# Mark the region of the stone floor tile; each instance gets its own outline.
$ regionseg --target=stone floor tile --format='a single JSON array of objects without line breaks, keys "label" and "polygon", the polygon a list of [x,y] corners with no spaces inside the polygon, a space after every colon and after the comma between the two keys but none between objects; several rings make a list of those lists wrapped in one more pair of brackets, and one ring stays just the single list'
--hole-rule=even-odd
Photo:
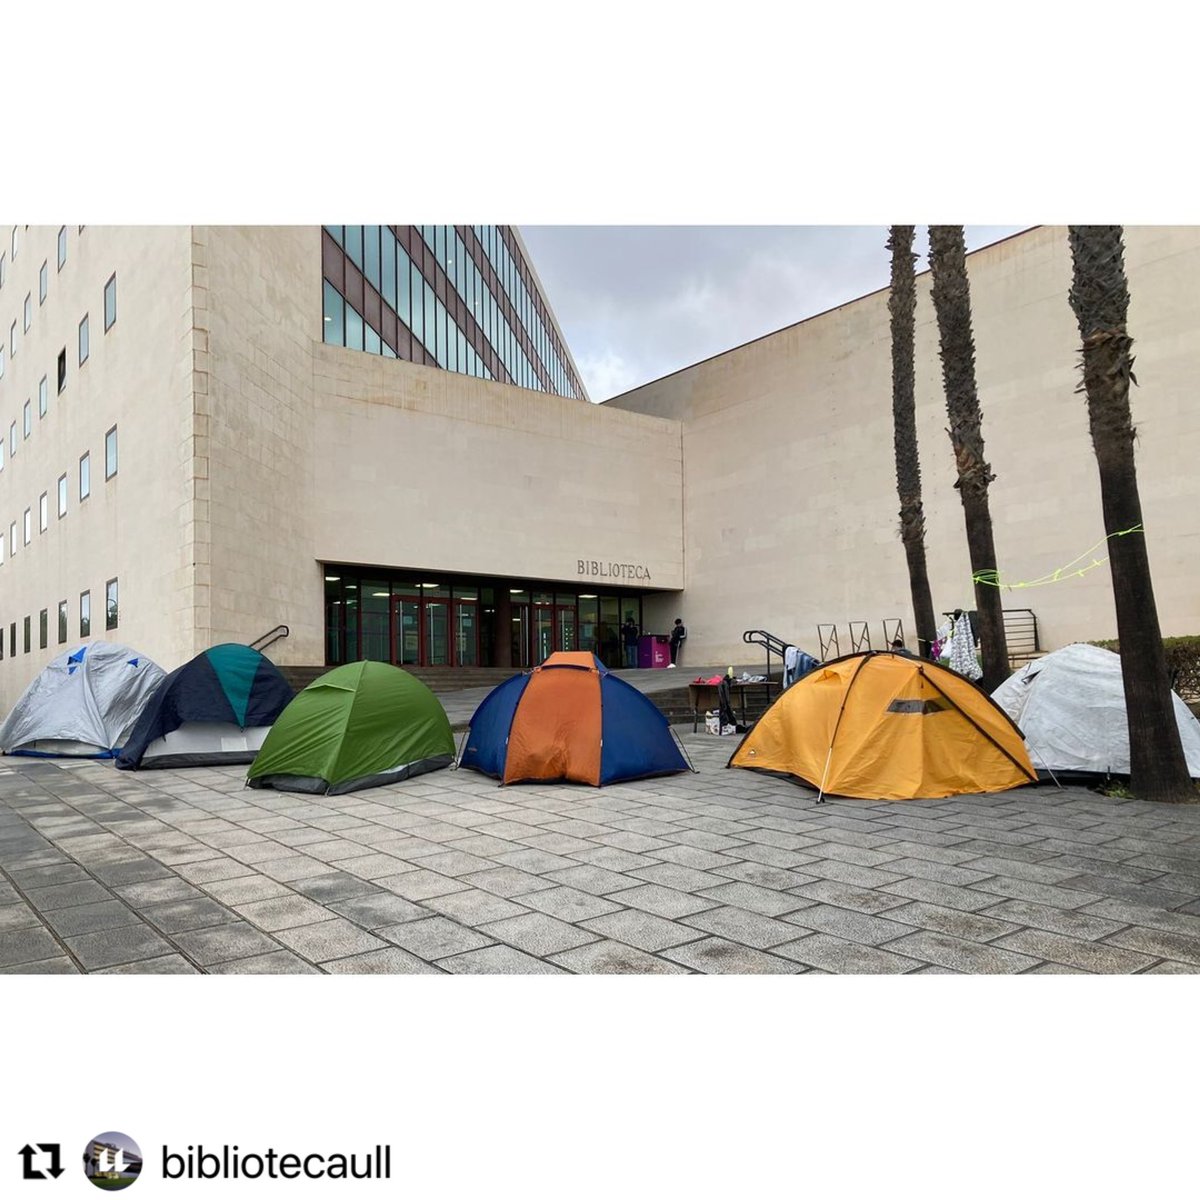
[{"label": "stone floor tile", "polygon": [[243,877],[251,873],[256,869],[236,859],[222,855],[194,862],[181,864],[174,868],[176,873],[192,883],[201,884]]},{"label": "stone floor tile", "polygon": [[114,888],[115,893],[129,904],[136,907],[176,900],[199,898],[204,894],[200,889],[176,876],[118,886]]},{"label": "stone floor tile", "polygon": [[349,897],[343,900],[333,902],[328,906],[331,911],[351,920],[369,930],[430,916],[429,909],[389,892],[379,892],[371,895]]},{"label": "stone floor tile", "polygon": [[872,945],[877,945],[914,931],[912,926],[890,919],[893,910],[883,917],[842,909],[832,905],[816,904],[787,915],[786,923],[805,929],[829,934],[847,940]]},{"label": "stone floor tile", "polygon": [[552,963],[524,953],[510,946],[495,945],[471,951],[439,960],[438,966],[453,974],[495,974],[512,975],[535,974],[564,974],[564,970]]},{"label": "stone floor tile", "polygon": [[727,881],[725,876],[668,863],[664,863],[657,866],[641,869],[629,876],[636,886],[637,879],[682,892],[696,892],[718,886]]},{"label": "stone floor tile", "polygon": [[530,910],[522,904],[518,904],[480,889],[472,889],[426,899],[423,904],[426,908],[443,914],[463,924],[477,927],[483,924],[525,914]]},{"label": "stone floor tile", "polygon": [[756,949],[768,949],[784,942],[793,940],[799,935],[796,926],[758,913],[732,907],[719,907],[681,918],[682,923],[711,934],[717,935]]},{"label": "stone floor tile", "polygon": [[374,881],[378,885],[408,900],[422,902],[433,898],[470,890],[470,886],[462,879],[454,878],[429,870],[420,869],[393,876],[380,878]]},{"label": "stone floor tile", "polygon": [[599,939],[599,935],[540,912],[535,912],[479,925],[479,931],[495,940],[506,942],[527,953],[544,957],[562,951],[580,946]]},{"label": "stone floor tile", "polygon": [[[554,888],[525,894],[520,897],[521,905],[528,909],[534,909],[565,920],[574,922],[616,911],[620,908],[620,904],[565,886],[559,886]],[[621,896],[630,896],[632,892],[622,892]]]},{"label": "stone floor tile", "polygon": [[581,927],[610,940],[624,943],[649,952],[656,952],[665,948],[706,937],[704,931],[636,909],[625,909],[579,922]]},{"label": "stone floor tile", "polygon": [[535,875],[541,875],[551,871],[564,869],[577,865],[576,861],[561,855],[548,853],[542,850],[524,848],[496,856],[495,862],[503,866],[508,866]]},{"label": "stone floor tile", "polygon": [[26,890],[26,896],[36,909],[44,911],[84,904],[92,904],[113,899],[112,893],[93,880],[85,880],[43,887],[33,888]]},{"label": "stone floor tile", "polygon": [[697,893],[698,896],[767,916],[773,917],[809,906],[813,901],[800,895],[783,892],[742,882],[731,882]]},{"label": "stone floor tile", "polygon": [[1143,974],[1193,974],[1200,973],[1200,965],[1169,961],[1163,961],[1146,970]]},{"label": "stone floor tile", "polygon": [[1080,940],[1041,930],[1021,930],[993,940],[991,944],[1092,973],[1121,974],[1133,973],[1153,965],[1157,955],[1147,955],[1117,948],[1106,942]]},{"label": "stone floor tile", "polygon": [[104,930],[65,938],[66,946],[87,971],[93,971],[106,967],[138,962],[174,953],[175,948],[144,922],[136,925]]},{"label": "stone floor tile", "polygon": [[699,941],[662,950],[662,956],[703,974],[793,974],[805,970],[799,963],[717,937],[710,937]]},{"label": "stone floor tile", "polygon": [[[648,884],[622,892],[616,895],[621,904],[673,920],[719,906],[719,902],[707,897],[682,891],[656,884]],[[588,915],[601,915],[597,913]]]},{"label": "stone floor tile", "polygon": [[1196,965],[1200,965],[1200,938],[1163,930],[1140,927],[1130,927],[1107,937],[1102,944],[1114,945],[1144,954]]},{"label": "stone floor tile", "polygon": [[134,859],[110,863],[89,864],[91,872],[96,878],[111,888],[155,880],[170,880],[178,877],[171,869],[153,858],[140,855]]},{"label": "stone floor tile", "polygon": [[482,947],[494,941],[490,937],[442,916],[434,916],[423,920],[403,923],[375,930],[379,935],[426,961],[432,961]]},{"label": "stone floor tile", "polygon": [[326,918],[310,925],[277,930],[273,935],[277,940],[312,962],[319,963],[386,947],[387,943],[344,918],[327,914]]},{"label": "stone floor tile", "polygon": [[461,882],[505,898],[515,898],[532,891],[547,890],[557,885],[554,879],[525,872],[509,867],[498,867],[491,870],[460,877]]},{"label": "stone floor tile", "polygon": [[600,896],[604,896],[642,885],[643,880],[629,875],[586,864],[577,864],[572,867],[547,873],[545,878],[559,884]]},{"label": "stone floor tile", "polygon": [[1062,887],[1082,889],[1108,897],[1127,900],[1133,903],[1166,908],[1172,908],[1196,899],[1196,893],[1178,892],[1160,885],[1158,879],[1151,883],[1138,883],[1096,874],[1079,874],[1064,880]]},{"label": "stone floor tile", "polygon": [[71,936],[139,924],[141,919],[128,907],[115,899],[99,903],[49,911],[44,914],[45,923],[61,937]]},{"label": "stone floor tile", "polygon": [[597,941],[585,946],[570,950],[552,956],[549,961],[577,974],[687,974],[684,965],[669,962],[628,945],[613,941]]},{"label": "stone floor tile", "polygon": [[150,906],[139,909],[139,915],[167,934],[209,927],[237,920],[237,915],[209,897],[200,897]]},{"label": "stone floor tile", "polygon": [[968,911],[976,911],[994,906],[999,900],[998,896],[985,892],[927,880],[912,878],[885,885],[880,890],[885,894]]},{"label": "stone floor tile", "polygon": [[[291,894],[288,885],[258,874],[251,874],[235,879],[208,882],[204,885],[205,891],[221,903],[231,905]],[[291,887],[297,888],[310,881],[296,881]]]},{"label": "stone floor tile", "polygon": [[220,963],[274,952],[279,949],[279,943],[246,921],[238,921],[202,930],[184,932],[173,935],[173,939],[189,958],[207,969]]},{"label": "stone floor tile", "polygon": [[[402,873],[410,865],[402,859],[389,854],[377,853],[369,853],[365,855],[342,856],[336,859],[330,858],[329,863],[343,873],[354,875],[369,881]],[[306,852],[311,848],[305,847]]]},{"label": "stone floor tile", "polygon": [[1109,920],[1090,915],[1086,911],[1053,908],[1024,901],[1006,900],[982,911],[981,915],[1021,926],[1029,926],[1077,939],[1096,940],[1114,932],[1130,922]]},{"label": "stone floor tile", "polygon": [[320,974],[321,970],[297,955],[287,950],[280,949],[268,953],[230,960],[212,965],[208,969],[208,973],[229,975],[256,974]]},{"label": "stone floor tile", "polygon": [[[354,896],[371,895],[380,892],[381,884],[344,872],[336,872],[288,882],[286,890],[281,884],[280,891],[273,894],[282,895],[288,889],[323,904],[327,904]],[[247,899],[270,898],[265,897],[246,897]]]},{"label": "stone floor tile", "polygon": [[324,874],[336,873],[337,868],[305,855],[267,860],[258,864],[257,869],[263,874],[277,881],[286,883],[297,879],[307,879]]},{"label": "stone floor tile", "polygon": [[442,969],[394,946],[323,963],[321,969],[330,974],[442,974]]},{"label": "stone floor tile", "polygon": [[581,863],[598,867],[608,870],[623,873],[655,865],[660,860],[652,855],[638,854],[615,847],[605,845],[578,852],[570,857]]},{"label": "stone floor tile", "polygon": [[962,910],[929,904],[918,901],[887,911],[887,919],[915,927],[949,934],[972,941],[987,942],[1020,929],[1020,923],[1011,923],[992,916],[966,912]]},{"label": "stone floor tile", "polygon": [[312,924],[334,916],[325,906],[298,895],[290,894],[241,903],[233,907],[235,914],[267,932]]},{"label": "stone floor tile", "polygon": [[825,879],[862,888],[877,888],[904,879],[904,874],[892,869],[885,869],[865,867],[828,859],[804,863],[803,874],[808,877],[800,879],[798,883],[805,883],[817,878]]},{"label": "stone floor tile", "polygon": [[1020,973],[1039,964],[1038,958],[944,934],[921,930],[887,943],[887,951],[921,961],[969,973]]},{"label": "stone floor tile", "polygon": [[971,886],[973,890],[1005,897],[1066,909],[1080,908],[1103,898],[1102,894],[1053,885],[1036,883],[1018,878],[996,875]]},{"label": "stone floor tile", "polygon": [[809,936],[775,947],[773,953],[826,972],[837,974],[901,974],[916,971],[922,964],[918,961],[883,949],[815,932]]},{"label": "stone floor tile", "polygon": [[19,886],[27,892],[31,889],[51,886],[64,883],[89,881],[90,876],[77,863],[60,863],[55,865],[22,869],[12,869],[8,872]]},{"label": "stone floor tile", "polygon": [[23,902],[15,902],[0,906],[0,937],[5,936],[9,931],[13,930],[40,926],[41,921],[36,911]]},{"label": "stone floor tile", "polygon": [[0,938],[0,967],[18,967],[22,964],[63,956],[63,948],[46,929],[39,924],[37,927],[12,930],[6,930]]},{"label": "stone floor tile", "polygon": [[94,973],[101,974],[149,974],[154,975],[173,974],[199,974],[198,969],[184,957],[178,954],[167,954],[159,957],[144,959],[111,967],[103,968]]},{"label": "stone floor tile", "polygon": [[752,861],[732,862],[728,866],[714,868],[712,873],[722,877],[715,886],[719,886],[722,881],[728,879],[782,892],[808,884],[816,881],[816,877],[802,871],[767,865]]},{"label": "stone floor tile", "polygon": [[494,865],[490,860],[458,851],[446,851],[441,853],[422,857],[420,864],[422,869],[453,878],[486,870]]},{"label": "stone floor tile", "polygon": [[907,904],[908,898],[880,891],[858,888],[828,880],[817,880],[811,883],[801,885],[791,890],[790,894],[809,903],[824,903],[873,915]]}]

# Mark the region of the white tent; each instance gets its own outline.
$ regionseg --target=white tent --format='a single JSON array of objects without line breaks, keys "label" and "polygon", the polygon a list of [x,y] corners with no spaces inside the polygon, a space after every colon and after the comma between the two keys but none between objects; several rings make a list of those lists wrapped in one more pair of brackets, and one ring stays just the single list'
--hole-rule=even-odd
[{"label": "white tent", "polygon": [[[1067,646],[1029,663],[995,690],[992,698],[1022,730],[1034,767],[1040,770],[1126,775],[1131,771],[1126,707],[1119,654],[1080,642]],[[1200,724],[1177,694],[1173,694],[1174,709],[1191,777],[1200,779]]]},{"label": "white tent", "polygon": [[151,659],[124,645],[95,641],[58,656],[32,681],[0,728],[0,750],[9,754],[54,755],[108,757],[123,743],[144,706],[166,675]]}]

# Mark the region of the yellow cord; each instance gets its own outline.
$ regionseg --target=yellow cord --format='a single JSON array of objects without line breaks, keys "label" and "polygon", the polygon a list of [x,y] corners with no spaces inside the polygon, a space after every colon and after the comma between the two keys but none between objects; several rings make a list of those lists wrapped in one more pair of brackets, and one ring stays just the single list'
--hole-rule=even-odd
[{"label": "yellow cord", "polygon": [[[975,573],[972,577],[973,583],[1013,589],[1037,587],[1083,576],[1088,572],[1108,561],[1107,556],[1098,559],[1094,557],[1095,551],[1106,544],[1111,538],[1122,537],[1136,533],[1144,533],[1144,526],[1140,523],[1130,528],[1110,534],[1066,565],[1038,579],[1021,582],[1008,582],[1001,579],[998,570],[988,570]],[[1093,561],[1088,565],[1076,570],[1077,565],[1091,555]]]}]

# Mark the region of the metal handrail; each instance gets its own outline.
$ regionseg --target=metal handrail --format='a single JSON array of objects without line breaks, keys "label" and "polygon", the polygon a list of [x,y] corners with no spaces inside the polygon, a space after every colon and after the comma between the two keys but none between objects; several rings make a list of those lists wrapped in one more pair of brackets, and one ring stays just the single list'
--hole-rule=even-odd
[{"label": "metal handrail", "polygon": [[262,652],[275,642],[289,636],[290,630],[286,624],[281,624],[249,643],[250,647]]},{"label": "metal handrail", "polygon": [[767,659],[766,674],[769,680],[771,675],[771,658],[773,652],[779,656],[782,668],[787,649],[795,645],[765,630],[748,630],[743,632],[743,643],[761,646],[766,650]]}]

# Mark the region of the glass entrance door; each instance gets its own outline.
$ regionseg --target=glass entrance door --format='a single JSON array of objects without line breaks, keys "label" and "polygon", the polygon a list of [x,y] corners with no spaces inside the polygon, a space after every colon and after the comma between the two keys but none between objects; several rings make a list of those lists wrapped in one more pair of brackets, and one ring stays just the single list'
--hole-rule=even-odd
[{"label": "glass entrance door", "polygon": [[554,650],[554,607],[550,604],[534,604],[533,609],[533,635],[534,639],[533,660],[535,664],[541,664]]},{"label": "glass entrance door", "polygon": [[420,665],[420,641],[421,637],[420,600],[418,596],[393,596],[393,645],[395,649],[395,662],[399,665]]},{"label": "glass entrance door", "polygon": [[530,606],[526,603],[514,602],[511,607],[511,662],[514,667],[523,668],[530,666]]},{"label": "glass entrance door", "polygon": [[449,604],[447,600],[437,599],[424,599],[424,620],[423,624],[424,644],[423,664],[431,666],[449,665],[450,659],[449,619]]},{"label": "glass entrance door", "polygon": [[557,605],[555,610],[557,627],[556,649],[564,651],[573,651],[578,649],[576,615],[576,610],[574,606]]},{"label": "glass entrance door", "polygon": [[457,666],[478,666],[478,608],[476,600],[454,600],[454,661]]}]

